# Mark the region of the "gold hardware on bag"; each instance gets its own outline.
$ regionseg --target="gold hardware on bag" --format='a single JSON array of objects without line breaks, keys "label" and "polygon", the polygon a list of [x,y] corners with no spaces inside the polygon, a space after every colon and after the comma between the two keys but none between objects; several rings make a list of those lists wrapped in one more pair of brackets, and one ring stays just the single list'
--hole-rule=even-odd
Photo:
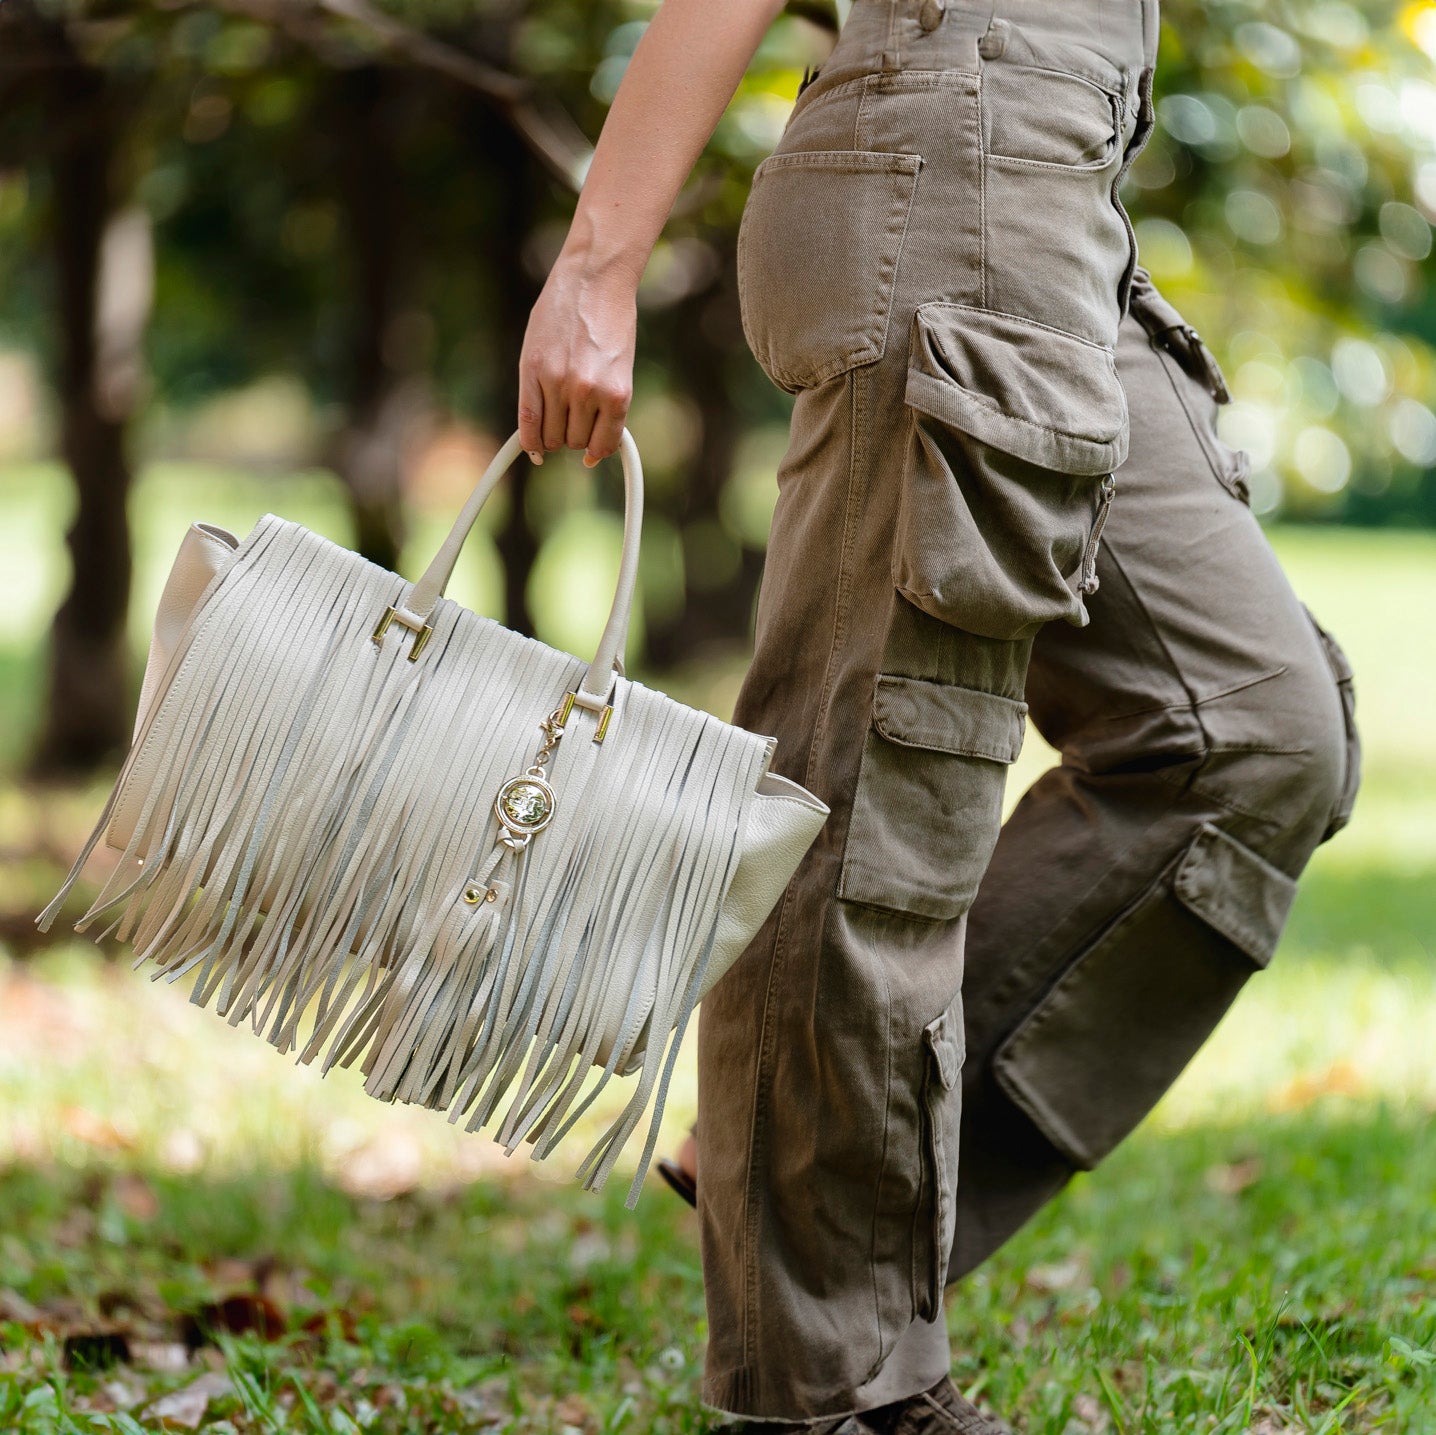
[{"label": "gold hardware on bag", "polygon": [[496,889],[490,888],[483,888],[472,885],[464,889],[463,900],[470,905],[477,905],[484,901],[494,902],[498,895]]},{"label": "gold hardware on bag", "polygon": [[408,654],[408,661],[416,661],[433,632],[432,624],[411,619],[391,605],[387,609],[371,635],[372,642],[382,647],[384,636],[391,624],[396,622],[416,636]]},{"label": "gold hardware on bag", "polygon": [[[612,712],[612,704],[606,704],[603,710],[597,728],[591,740],[600,744],[604,739]],[[575,692],[571,690],[565,694],[563,702],[557,712],[557,721],[561,724],[566,722],[572,710],[575,700]]]}]

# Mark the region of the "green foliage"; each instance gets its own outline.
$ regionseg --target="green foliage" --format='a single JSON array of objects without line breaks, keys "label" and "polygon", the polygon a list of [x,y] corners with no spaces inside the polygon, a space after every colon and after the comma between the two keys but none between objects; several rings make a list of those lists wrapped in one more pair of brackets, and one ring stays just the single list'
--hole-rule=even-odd
[{"label": "green foliage", "polygon": [[1367,521],[1432,521],[1436,516],[1436,415],[1436,300],[1426,283],[1436,202],[1436,91],[1430,65],[1436,50],[1436,8],[1428,4],[1267,4],[1238,0],[1212,5],[1173,0],[1161,6],[1164,23],[1157,79],[1159,128],[1132,170],[1124,197],[1137,223],[1141,255],[1159,284],[1215,346],[1227,369],[1236,402],[1221,416],[1224,438],[1252,452],[1258,508]]},{"label": "green foliage", "polygon": [[[1436,5],[1169,0],[1163,5],[1157,129],[1123,188],[1147,267],[1220,355],[1237,398],[1222,414],[1224,437],[1253,453],[1258,507],[1292,516],[1419,524],[1436,520],[1436,306],[1426,284],[1436,203]],[[274,16],[307,14],[305,23],[266,24],[217,6],[132,6],[116,0],[45,0],[44,13],[69,17],[77,48],[120,86],[131,191],[156,222],[158,281],[147,354],[154,375],[151,432],[170,432],[165,415],[275,371],[300,376],[322,407],[344,399],[358,279],[339,184],[348,134],[342,97],[383,47],[372,27],[282,5]],[[562,237],[574,196],[520,148],[515,171],[506,119],[479,94],[392,56],[381,67],[385,131],[394,149],[410,245],[403,262],[415,319],[408,337],[442,400],[464,414],[482,414],[505,378],[491,336],[514,277],[491,264],[520,183],[542,195],[523,260],[533,282]],[[550,0],[509,16],[448,0],[384,0],[387,16],[524,79],[595,139],[629,56],[657,6],[652,0]],[[773,24],[694,173],[709,197],[671,220],[652,265],[641,352],[661,343],[662,280],[685,242],[724,262],[754,167],[779,135],[805,63],[822,57],[820,31],[789,13]],[[22,102],[0,106],[0,338],[50,354],[53,326],[47,265],[45,131]],[[753,379],[754,406],[780,414],[782,401]]]}]

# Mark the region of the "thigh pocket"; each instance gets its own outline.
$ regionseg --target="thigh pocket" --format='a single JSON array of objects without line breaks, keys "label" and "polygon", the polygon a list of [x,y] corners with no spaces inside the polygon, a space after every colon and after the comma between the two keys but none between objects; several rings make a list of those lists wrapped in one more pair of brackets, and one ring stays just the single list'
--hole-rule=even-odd
[{"label": "thigh pocket", "polygon": [[956,685],[879,672],[863,748],[836,895],[884,909],[939,919],[957,917],[970,905],[998,835],[1007,769],[1021,750],[1028,704]]},{"label": "thigh pocket", "polygon": [[920,304],[912,319],[905,398],[914,420],[906,443],[897,536],[893,548],[893,580],[905,597],[934,617],[970,632],[998,639],[1024,638],[1054,618],[1085,624],[1084,593],[1092,591],[1096,536],[1115,484],[1106,481],[1127,456],[1129,412],[1112,350],[1020,317],[943,301]]},{"label": "thigh pocket", "polygon": [[1204,824],[1176,860],[1070,962],[1040,1001],[998,1048],[992,1068],[1000,1085],[1062,1155],[1079,1170],[1095,1167],[1146,1115],[1200,1047],[1251,974],[1269,963],[1294,896],[1295,881],[1213,824]]},{"label": "thigh pocket", "polygon": [[1346,654],[1332,634],[1322,626],[1308,606],[1301,604],[1319,639],[1341,702],[1344,732],[1344,768],[1338,796],[1321,840],[1325,842],[1349,823],[1361,775],[1361,744],[1355,718],[1354,674]]},{"label": "thigh pocket", "polygon": [[920,1319],[933,1320],[941,1311],[947,1269],[955,1231],[955,1202],[961,1107],[961,1072],[965,1055],[965,1036],[962,1004],[959,996],[948,1010],[924,1028],[920,1115],[921,1127],[921,1189],[913,1250],[914,1309]]},{"label": "thigh pocket", "polygon": [[896,273],[922,158],[918,154],[851,150],[784,151],[772,153],[757,166],[739,225],[736,254],[741,322],[746,340],[760,366],[777,387],[792,394],[883,356]]}]

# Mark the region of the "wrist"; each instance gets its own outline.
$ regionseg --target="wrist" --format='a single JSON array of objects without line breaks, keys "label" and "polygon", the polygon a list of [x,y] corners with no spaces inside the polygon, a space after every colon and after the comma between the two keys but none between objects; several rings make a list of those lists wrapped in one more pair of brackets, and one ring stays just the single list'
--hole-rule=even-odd
[{"label": "wrist", "polygon": [[592,231],[580,216],[576,216],[555,263],[555,267],[563,267],[583,282],[617,286],[636,292],[646,265],[647,255],[641,255],[632,248],[604,239]]}]

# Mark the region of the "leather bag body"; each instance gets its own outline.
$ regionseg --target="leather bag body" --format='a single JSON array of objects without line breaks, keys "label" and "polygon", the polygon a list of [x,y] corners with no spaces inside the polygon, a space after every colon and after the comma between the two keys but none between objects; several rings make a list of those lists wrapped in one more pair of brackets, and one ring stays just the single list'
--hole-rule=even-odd
[{"label": "leather bag body", "polygon": [[462,544],[488,495],[522,448],[516,432],[494,458],[429,569],[414,585],[299,525],[268,514],[243,539],[197,522],[184,537],[159,604],[131,747],[95,829],[39,924],[47,928],[100,840],[119,856],[76,931],[108,914],[111,932],[170,980],[193,976],[192,998],[323,1069],[360,1063],[369,1095],[444,1109],[474,1132],[500,1113],[495,1140],[546,1157],[612,1075],[637,1075],[631,1097],[578,1169],[585,1186],[598,1190],[646,1109],[652,1108],[646,1144],[627,1202],[634,1205],[655,1143],[666,1088],[691,1011],[755,935],[829,814],[826,803],[769,768],[777,740],[725,722],[623,675],[622,655],[636,574],[643,483],[636,446],[624,429],[625,539],[613,609],[592,662],[546,646],[441,596]]}]

